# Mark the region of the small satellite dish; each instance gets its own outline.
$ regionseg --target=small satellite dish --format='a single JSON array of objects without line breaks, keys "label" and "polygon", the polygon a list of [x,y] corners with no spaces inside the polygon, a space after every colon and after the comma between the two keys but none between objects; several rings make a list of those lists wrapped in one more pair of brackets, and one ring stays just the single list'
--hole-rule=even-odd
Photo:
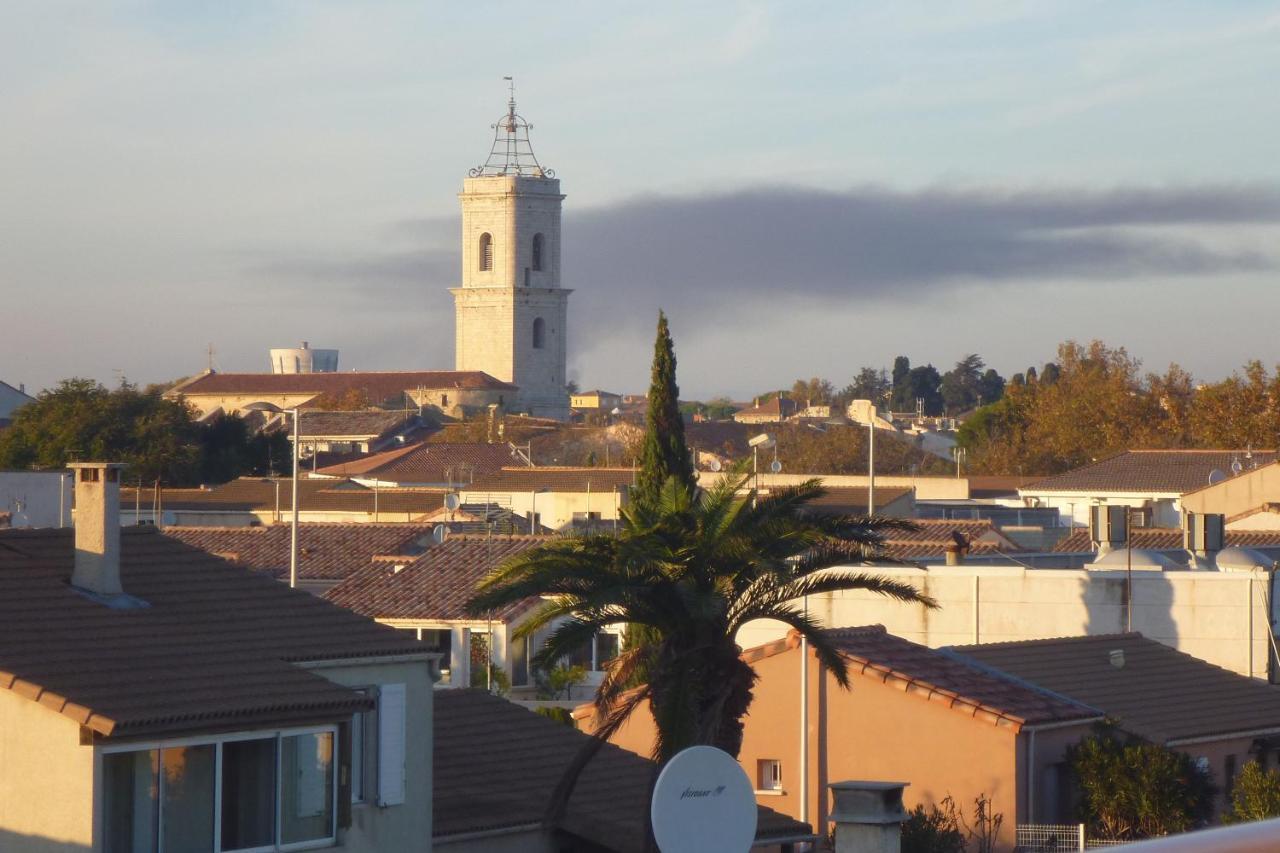
[{"label": "small satellite dish", "polygon": [[660,774],[654,788],[651,803],[651,819],[656,843],[662,853],[747,853],[755,840],[758,814],[751,782],[737,761],[723,751],[711,746],[693,746],[675,755]]},{"label": "small satellite dish", "polygon": [[1220,469],[1216,468],[1210,472],[1208,479],[1209,485],[1214,485],[1227,479],[1227,474]]},{"label": "small satellite dish", "polygon": [[611,415],[617,416],[621,414],[621,409],[618,407],[614,407],[611,411]]},{"label": "small satellite dish", "polygon": [[774,459],[771,464],[770,467],[771,472],[775,474],[782,472],[782,463],[778,460]]},{"label": "small satellite dish", "polygon": [[461,503],[460,498],[457,493],[448,493],[444,499],[444,505],[447,510],[451,512],[455,511],[460,507]]},{"label": "small satellite dish", "polygon": [[720,472],[722,469],[722,464],[718,458],[713,457],[709,463],[708,468],[713,472]]},{"label": "small satellite dish", "polygon": [[1233,475],[1237,475],[1241,473],[1243,469],[1242,463],[1237,459],[1232,462],[1231,466],[1231,470]]},{"label": "small satellite dish", "polygon": [[448,537],[449,533],[448,528],[443,524],[438,524],[433,528],[432,537],[433,541],[437,544],[443,544]]}]

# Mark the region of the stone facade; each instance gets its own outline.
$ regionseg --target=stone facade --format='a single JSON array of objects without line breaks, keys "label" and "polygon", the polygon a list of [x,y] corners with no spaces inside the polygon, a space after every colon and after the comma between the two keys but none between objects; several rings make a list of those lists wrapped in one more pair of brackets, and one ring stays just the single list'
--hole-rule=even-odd
[{"label": "stone facade", "polygon": [[561,196],[558,179],[515,175],[493,175],[466,179],[460,198],[462,209],[462,286],[452,289],[455,300],[457,370],[480,370],[520,388],[513,410],[563,420],[569,417],[569,398],[565,389],[567,353],[567,301],[570,290],[560,287]]}]

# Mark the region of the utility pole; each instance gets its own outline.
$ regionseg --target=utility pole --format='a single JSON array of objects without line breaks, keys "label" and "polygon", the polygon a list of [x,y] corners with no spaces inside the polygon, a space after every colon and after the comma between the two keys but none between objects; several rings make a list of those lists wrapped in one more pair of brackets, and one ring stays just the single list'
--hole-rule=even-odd
[{"label": "utility pole", "polygon": [[290,540],[290,588],[296,588],[298,573],[298,535],[299,513],[299,465],[300,409],[294,408],[292,412],[294,422],[293,426],[292,459],[291,510],[292,516]]}]

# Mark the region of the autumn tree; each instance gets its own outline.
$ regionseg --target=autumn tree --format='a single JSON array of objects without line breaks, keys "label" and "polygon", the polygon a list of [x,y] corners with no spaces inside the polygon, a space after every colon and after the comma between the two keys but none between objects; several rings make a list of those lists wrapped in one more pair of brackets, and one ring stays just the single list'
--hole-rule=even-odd
[{"label": "autumn tree", "polygon": [[1243,372],[1237,372],[1222,381],[1204,386],[1195,391],[1190,407],[1189,428],[1198,446],[1220,448],[1275,448],[1280,446],[1280,367],[1273,376],[1259,361],[1251,361],[1244,366]]}]

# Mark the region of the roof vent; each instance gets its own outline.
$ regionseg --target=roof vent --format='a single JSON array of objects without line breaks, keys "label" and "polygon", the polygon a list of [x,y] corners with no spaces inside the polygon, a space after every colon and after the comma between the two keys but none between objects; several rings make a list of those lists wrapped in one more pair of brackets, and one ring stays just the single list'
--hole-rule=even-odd
[{"label": "roof vent", "polygon": [[1109,652],[1109,661],[1112,667],[1118,669],[1122,669],[1125,665],[1125,654],[1123,649],[1114,649]]},{"label": "roof vent", "polygon": [[1090,507],[1090,537],[1100,558],[1115,549],[1124,547],[1128,540],[1128,507],[1121,505],[1095,505]]}]

